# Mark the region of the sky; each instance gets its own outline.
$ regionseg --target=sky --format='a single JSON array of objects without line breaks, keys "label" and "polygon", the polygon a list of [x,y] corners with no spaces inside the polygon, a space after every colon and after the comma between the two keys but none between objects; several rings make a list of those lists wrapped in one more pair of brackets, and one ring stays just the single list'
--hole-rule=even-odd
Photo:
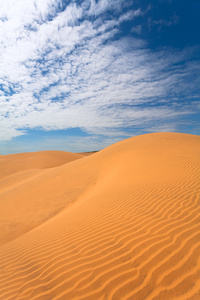
[{"label": "sky", "polygon": [[79,0],[75,1],[57,0],[0,0],[0,154],[7,154],[46,150],[61,150],[75,152],[99,150],[121,140],[137,135],[155,132],[179,132],[200,135],[200,0],[132,0]]}]

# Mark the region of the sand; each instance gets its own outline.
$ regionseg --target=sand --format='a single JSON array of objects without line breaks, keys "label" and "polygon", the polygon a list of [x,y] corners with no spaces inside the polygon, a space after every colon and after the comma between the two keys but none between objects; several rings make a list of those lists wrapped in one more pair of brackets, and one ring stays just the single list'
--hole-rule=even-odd
[{"label": "sand", "polygon": [[[101,151],[88,156],[77,156],[67,153],[66,160],[57,153],[52,153],[45,163],[46,152],[37,153],[34,162],[23,168],[24,154],[0,157],[0,168],[2,177],[0,184],[0,299],[137,299],[200,299],[200,167],[200,136],[174,133],[154,133],[131,138],[115,144]],[[26,154],[27,160],[34,161],[28,156],[35,154]],[[10,171],[6,170],[5,159]],[[70,155],[75,159],[70,162]]]},{"label": "sand", "polygon": [[14,174],[17,173],[28,170],[37,170],[49,168],[59,166],[71,161],[78,159],[83,157],[83,155],[79,154],[61,151],[40,151],[38,152],[24,153],[9,155],[0,155],[0,164],[1,168],[0,175],[0,179],[2,179],[9,176]]}]

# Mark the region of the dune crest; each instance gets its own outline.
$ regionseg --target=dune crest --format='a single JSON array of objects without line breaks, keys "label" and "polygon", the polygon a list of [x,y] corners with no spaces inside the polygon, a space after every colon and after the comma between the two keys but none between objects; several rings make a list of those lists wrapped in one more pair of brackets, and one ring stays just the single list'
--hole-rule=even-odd
[{"label": "dune crest", "polygon": [[[115,144],[95,154],[56,167],[38,171],[28,170],[35,173],[27,181],[19,180],[20,184],[14,185],[0,193],[0,226],[1,230],[0,265],[0,299],[110,299],[134,299],[138,300],[149,299],[200,299],[200,183],[200,136],[174,133],[156,133],[134,137]],[[22,172],[13,176],[23,176]]]}]

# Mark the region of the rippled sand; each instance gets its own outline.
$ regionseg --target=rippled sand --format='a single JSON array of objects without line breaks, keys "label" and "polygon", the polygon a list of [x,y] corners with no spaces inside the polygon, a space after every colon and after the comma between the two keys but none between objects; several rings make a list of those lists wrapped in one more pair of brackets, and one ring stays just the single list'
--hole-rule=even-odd
[{"label": "rippled sand", "polygon": [[200,299],[200,136],[175,133],[155,133],[130,138],[89,156],[64,152],[52,151],[0,156],[0,300],[10,299],[65,299],[134,299],[138,300],[149,299]]}]

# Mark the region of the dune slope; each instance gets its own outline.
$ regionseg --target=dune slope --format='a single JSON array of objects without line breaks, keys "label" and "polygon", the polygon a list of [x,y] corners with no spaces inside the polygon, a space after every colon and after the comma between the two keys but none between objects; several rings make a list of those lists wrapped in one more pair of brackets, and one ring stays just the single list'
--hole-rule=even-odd
[{"label": "dune slope", "polygon": [[79,158],[83,157],[83,155],[79,154],[62,151],[37,151],[39,152],[22,153],[18,154],[6,155],[0,155],[0,165],[1,169],[0,174],[0,179],[13,175],[13,174],[28,170],[33,170],[44,169],[59,166],[71,161],[75,160]]},{"label": "dune slope", "polygon": [[172,133],[156,133],[136,137],[122,141],[97,153],[58,167],[48,169],[24,182],[1,193],[0,203],[2,214],[0,224],[7,232],[6,236],[2,234],[0,252],[0,299],[164,299],[200,299],[200,183],[200,136]]},{"label": "dune slope", "polygon": [[[40,151],[40,152],[9,155],[0,157],[0,226],[0,245],[17,237],[21,234],[30,230],[54,214],[56,213],[44,208],[44,205],[50,206],[48,192],[50,184],[54,184],[55,183],[50,181],[46,187],[47,190],[43,190],[43,194],[40,195],[41,188],[44,183],[44,175],[50,171],[55,170],[57,166],[61,166],[83,157],[84,155],[61,151]],[[59,204],[58,206],[54,200],[54,210],[59,210]],[[43,197],[47,202],[43,203],[41,199]],[[39,221],[38,219],[38,215],[40,215]],[[55,186],[56,190],[59,187]]]}]

